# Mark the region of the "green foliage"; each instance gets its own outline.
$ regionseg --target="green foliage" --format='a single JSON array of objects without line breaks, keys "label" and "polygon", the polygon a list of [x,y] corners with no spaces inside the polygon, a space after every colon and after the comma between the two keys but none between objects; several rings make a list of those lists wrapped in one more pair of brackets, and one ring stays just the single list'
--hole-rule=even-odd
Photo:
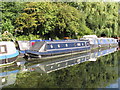
[{"label": "green foliage", "polygon": [[2,30],[5,31],[6,30],[12,33],[14,29],[14,26],[12,25],[10,19],[9,21],[5,21],[7,22],[2,23]]},{"label": "green foliage", "polygon": [[75,7],[79,10],[83,12],[85,14],[85,18],[84,21],[86,24],[86,26],[90,28],[97,36],[102,36],[100,35],[105,34],[105,36],[109,37],[113,36],[114,37],[119,36],[118,31],[119,33],[118,26],[118,3],[102,2],[79,2],[81,3],[69,4]]},{"label": "green foliage", "polygon": [[16,40],[35,40],[40,39],[39,36],[31,34],[27,36],[23,35],[16,37]]},{"label": "green foliage", "polygon": [[14,22],[17,16],[19,16],[19,13],[21,13],[23,8],[24,8],[24,7],[23,3],[17,2],[2,2],[1,6],[2,16],[1,15],[2,19],[2,34],[4,31],[8,31],[13,34],[14,33],[15,23]]},{"label": "green foliage", "polygon": [[68,36],[71,38],[78,38],[84,36],[82,35],[91,34],[97,34],[95,35],[100,36],[104,35],[108,37],[113,37],[120,36],[120,34],[118,28],[119,24],[118,15],[118,3],[102,2],[69,2],[65,3],[59,2],[8,2],[2,2],[2,33],[7,30],[8,31],[13,34],[13,35],[18,37],[22,35],[29,39],[31,37],[27,37],[31,34],[34,35],[39,35],[38,39],[39,38],[46,39],[50,38],[57,39],[64,39],[62,38]]},{"label": "green foliage", "polygon": [[24,9],[24,13],[21,14],[16,20],[17,30],[22,30],[20,31],[24,33],[22,34],[29,34],[31,33],[35,35],[39,35],[44,38],[46,37],[49,38],[64,38],[62,37],[67,36],[74,37],[76,32],[78,32],[80,28],[80,24],[78,23],[81,21],[81,17],[84,16],[77,10],[75,8],[63,3],[34,3],[30,2],[32,3],[27,3],[27,8]]},{"label": "green foliage", "polygon": [[6,31],[2,34],[1,35],[1,41],[15,41],[15,39],[11,33],[7,31]]}]

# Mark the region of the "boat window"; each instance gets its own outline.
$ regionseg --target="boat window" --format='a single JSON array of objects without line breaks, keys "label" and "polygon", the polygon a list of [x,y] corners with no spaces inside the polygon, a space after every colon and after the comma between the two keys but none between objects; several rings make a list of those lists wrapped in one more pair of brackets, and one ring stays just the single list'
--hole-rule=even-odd
[{"label": "boat window", "polygon": [[51,70],[53,67],[54,66],[51,66]]},{"label": "boat window", "polygon": [[84,43],[81,43],[81,46],[84,46]]},{"label": "boat window", "polygon": [[80,60],[80,59],[78,59],[77,61],[79,64]]},{"label": "boat window", "polygon": [[65,44],[66,47],[68,47],[68,44]]},{"label": "boat window", "polygon": [[50,45],[51,48],[53,48],[53,45]]},{"label": "boat window", "polygon": [[81,61],[84,61],[84,58],[81,58]]},{"label": "boat window", "polygon": [[89,42],[86,42],[86,45],[89,46]]},{"label": "boat window", "polygon": [[66,65],[68,65],[68,62],[66,62]]},{"label": "boat window", "polygon": [[7,53],[7,50],[6,45],[0,45],[0,54]]},{"label": "boat window", "polygon": [[58,44],[59,49],[60,47],[60,45]]},{"label": "boat window", "polygon": [[81,46],[81,44],[79,43],[77,43],[77,46]]},{"label": "boat window", "polygon": [[58,67],[60,67],[60,64],[58,64]]}]

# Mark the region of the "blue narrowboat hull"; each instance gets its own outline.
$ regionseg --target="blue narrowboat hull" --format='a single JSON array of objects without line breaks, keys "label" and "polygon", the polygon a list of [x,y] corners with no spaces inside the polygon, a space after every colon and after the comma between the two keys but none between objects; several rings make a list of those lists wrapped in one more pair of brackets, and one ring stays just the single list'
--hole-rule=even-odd
[{"label": "blue narrowboat hull", "polygon": [[58,40],[58,41],[56,40],[54,41],[45,41],[37,42],[33,45],[34,46],[29,49],[31,50],[25,50],[25,52],[26,56],[31,57],[36,57],[43,58],[41,57],[51,56],[64,54],[69,53],[78,52],[90,50],[90,45],[88,41],[89,40]]},{"label": "blue narrowboat hull", "polygon": [[62,56],[65,54],[65,55],[68,54],[68,56],[71,52],[71,54],[74,53],[79,53],[86,52],[91,49],[89,48],[91,47],[86,47],[84,48],[71,49],[59,50],[55,51],[41,52],[34,51],[28,50],[24,51],[26,52],[26,56],[32,58],[41,58],[54,56],[52,57],[57,56],[63,55]]},{"label": "blue narrowboat hull", "polygon": [[54,55],[68,53],[70,53],[83,51],[90,50],[90,47],[87,47],[83,48],[71,49],[59,50],[55,51],[41,52],[33,51],[27,50],[25,51],[28,55],[29,54],[37,56],[41,55],[41,56]]}]

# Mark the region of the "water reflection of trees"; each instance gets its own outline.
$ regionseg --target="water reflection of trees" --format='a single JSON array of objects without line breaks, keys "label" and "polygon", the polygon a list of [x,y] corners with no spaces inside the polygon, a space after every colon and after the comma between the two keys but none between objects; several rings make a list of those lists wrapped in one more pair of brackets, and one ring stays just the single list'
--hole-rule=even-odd
[{"label": "water reflection of trees", "polygon": [[[86,62],[79,65],[76,65],[76,66],[65,69],[67,72],[67,74],[63,74],[64,72],[64,70],[59,71],[55,72],[60,74],[58,76],[56,73],[56,77],[59,83],[59,87],[71,87],[88,88],[98,88],[107,86],[108,84],[114,81],[118,78],[118,52],[116,53],[107,55],[107,56],[100,57],[96,62]],[[64,82],[59,82],[59,81],[63,81]],[[67,82],[69,83],[66,83]]]},{"label": "water reflection of trees", "polygon": [[110,84],[110,83],[114,83],[118,78],[118,63],[120,56],[120,51],[119,51],[115,53],[114,53],[98,58],[96,62],[86,62],[76,65],[63,69],[47,74],[43,74],[35,72],[32,72],[20,73],[17,75],[17,79],[15,84],[13,85],[7,86],[9,87],[26,88],[103,88]]}]

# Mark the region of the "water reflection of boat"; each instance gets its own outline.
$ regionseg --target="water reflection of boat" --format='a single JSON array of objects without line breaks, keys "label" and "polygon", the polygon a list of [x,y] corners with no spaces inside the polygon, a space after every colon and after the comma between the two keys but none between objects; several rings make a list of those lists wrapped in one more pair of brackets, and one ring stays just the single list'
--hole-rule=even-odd
[{"label": "water reflection of boat", "polygon": [[[22,58],[20,59],[18,59],[16,63],[15,61],[15,63],[8,66],[4,66],[0,67],[0,88],[1,88],[11,85],[15,83],[17,77],[17,73],[20,73],[24,71],[25,63],[26,61]],[[22,59],[22,60],[21,61],[21,59]]]},{"label": "water reflection of boat", "polygon": [[98,52],[98,56],[96,57],[105,56],[106,55],[114,52],[118,50],[117,49],[116,47],[114,48],[110,48],[106,50],[102,50]]},{"label": "water reflection of boat", "polygon": [[[79,55],[74,55],[67,57],[56,59],[52,59],[46,62],[32,61],[27,62],[24,60],[23,59],[16,62],[17,63],[12,66],[8,67],[1,67],[0,70],[0,76],[1,80],[0,84],[0,88],[10,85],[15,83],[16,79],[16,77],[17,73],[31,71],[36,71],[40,73],[48,73],[59,70],[65,68],[75,65],[85,62],[90,61],[96,61],[98,57],[103,56],[116,51],[118,49],[114,48],[110,48],[106,49],[97,49],[90,52],[78,54]],[[21,67],[18,67],[19,66]]]},{"label": "water reflection of boat", "polygon": [[41,73],[45,72],[43,73],[48,73],[59,70],[63,68],[69,67],[74,65],[79,64],[83,62],[90,61],[96,61],[97,58],[101,56],[103,56],[114,52],[118,49],[116,48],[110,48],[106,49],[103,49],[99,50],[101,49],[93,51],[82,54],[75,55],[70,57],[65,58],[61,58],[53,60],[53,59],[46,62],[42,62],[38,64],[38,61],[37,64],[30,63],[34,65],[30,65],[26,66],[26,69],[29,71],[34,71],[34,70],[39,72]]},{"label": "water reflection of boat", "polygon": [[51,61],[51,60],[47,62],[43,62],[38,64],[27,67],[29,71],[30,70],[35,70],[39,72],[43,72],[50,73],[50,72],[58,70],[64,68],[78,64],[89,60],[90,58],[89,54],[85,53],[87,54],[79,56],[74,56],[66,58],[65,58],[54,60]]},{"label": "water reflection of boat", "polygon": [[[10,66],[8,67],[1,67],[0,70],[0,88],[10,85],[15,83],[16,79],[16,76],[19,71],[19,69],[15,68],[17,66]],[[14,67],[14,69],[12,68]]]}]

